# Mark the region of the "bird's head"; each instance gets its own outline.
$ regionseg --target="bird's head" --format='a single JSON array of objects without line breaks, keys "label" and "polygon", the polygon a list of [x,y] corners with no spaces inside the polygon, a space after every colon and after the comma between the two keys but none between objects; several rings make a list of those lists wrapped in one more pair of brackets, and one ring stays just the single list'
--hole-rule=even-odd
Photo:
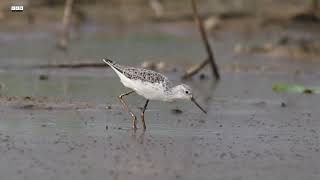
[{"label": "bird's head", "polygon": [[190,100],[200,109],[201,109],[202,112],[206,113],[206,112],[196,101],[193,96],[192,90],[189,86],[185,84],[180,84],[182,85],[178,85],[173,88],[173,93],[174,99],[177,99]]},{"label": "bird's head", "polygon": [[178,85],[173,88],[174,94],[175,99],[180,99],[189,100],[193,97],[192,90],[188,85],[182,84],[180,85]]}]

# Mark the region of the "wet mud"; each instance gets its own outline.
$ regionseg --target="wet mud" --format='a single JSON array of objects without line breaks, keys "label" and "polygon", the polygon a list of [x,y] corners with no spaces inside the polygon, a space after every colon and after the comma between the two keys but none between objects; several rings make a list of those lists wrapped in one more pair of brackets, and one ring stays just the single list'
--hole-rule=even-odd
[{"label": "wet mud", "polygon": [[[18,35],[8,32],[1,32],[0,43],[5,45],[0,50],[0,169],[1,179],[28,179],[32,180],[75,179],[81,180],[90,179],[181,179],[256,180],[282,179],[299,180],[303,179],[316,180],[320,179],[320,115],[319,108],[320,96],[316,94],[294,93],[277,93],[272,90],[275,83],[284,83],[299,84],[312,87],[319,86],[319,54],[306,55],[293,58],[285,53],[280,56],[271,56],[267,53],[246,52],[237,54],[234,50],[236,44],[262,44],[270,41],[276,43],[282,37],[315,39],[319,35],[314,31],[304,31],[299,27],[279,30],[279,26],[270,26],[254,31],[248,27],[239,26],[239,22],[228,22],[212,33],[210,38],[221,73],[222,80],[217,83],[213,81],[210,69],[205,69],[198,75],[187,81],[180,79],[185,71],[205,58],[201,41],[193,24],[188,22],[173,24],[167,22],[158,24],[132,25],[128,32],[117,32],[118,26],[112,26],[107,30],[100,26],[86,26],[83,31],[82,38],[76,41],[71,41],[70,51],[66,54],[53,50],[55,36],[49,32],[24,32]],[[187,83],[194,89],[195,97],[205,108],[209,114],[203,114],[189,101],[170,103],[151,101],[146,113],[147,130],[132,131],[130,115],[124,111],[117,97],[126,90],[120,83],[116,75],[108,68],[85,67],[73,68],[67,65],[94,63],[100,64],[103,57],[109,57],[123,64],[146,67],[163,72],[175,83]],[[131,95],[127,101],[138,116],[145,100],[137,95]],[[300,42],[290,40],[280,46],[289,47],[285,45]],[[57,66],[49,68],[51,64],[63,64],[63,69]],[[161,65],[149,62],[163,62]],[[142,124],[138,118],[138,128]],[[237,32],[231,27],[238,27]]]}]

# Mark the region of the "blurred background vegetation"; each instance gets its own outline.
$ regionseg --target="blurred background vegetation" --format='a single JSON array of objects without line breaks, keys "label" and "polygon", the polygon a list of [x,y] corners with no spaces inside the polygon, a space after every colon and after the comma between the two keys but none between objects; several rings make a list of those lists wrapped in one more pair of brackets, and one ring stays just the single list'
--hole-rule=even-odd
[{"label": "blurred background vegetation", "polygon": [[[50,32],[47,37],[52,38],[55,43],[62,36],[62,50],[68,46],[68,39],[73,40],[83,39],[72,45],[75,51],[77,44],[92,48],[92,54],[83,53],[86,58],[97,58],[101,56],[95,50],[96,43],[90,45],[89,41],[84,39],[88,35],[100,34],[111,36],[102,41],[100,36],[96,38],[103,46],[107,46],[116,34],[123,44],[117,48],[117,42],[111,46],[121,52],[123,48],[128,47],[128,43],[137,39],[143,37],[143,43],[155,42],[159,45],[164,39],[167,44],[160,48],[152,48],[152,58],[157,57],[158,52],[172,50],[169,45],[174,46],[175,38],[182,36],[190,40],[191,35],[199,38],[198,33],[193,22],[193,15],[190,0],[74,0],[69,22],[64,19],[66,0],[0,0],[0,32],[24,31],[33,32]],[[219,36],[225,41],[231,36],[224,34],[223,39],[221,34],[230,31],[239,33],[240,39],[234,38],[230,42],[236,52],[256,52],[261,53],[278,52],[279,46],[287,46],[285,54],[290,54],[294,51],[294,56],[303,57],[307,54],[318,54],[319,43],[309,43],[317,39],[308,37],[305,32],[319,32],[320,15],[318,0],[197,0],[199,12],[205,23],[205,27],[210,34],[210,38],[215,38]],[[235,44],[238,41],[251,39],[265,43],[258,47],[250,47]],[[24,11],[17,13],[10,11],[10,5],[24,5]],[[266,33],[257,36],[258,32],[263,32],[270,24],[275,26]],[[195,57],[187,54],[178,58],[191,60]],[[13,53],[9,53],[9,48],[0,52],[11,57]],[[146,57],[151,55],[138,52],[133,56],[142,56]],[[41,53],[33,50],[20,50],[20,52]],[[196,41],[188,44],[194,45],[202,41],[196,38]],[[298,33],[291,33],[293,29],[301,28]],[[141,36],[137,35],[131,36],[127,34],[139,32]],[[292,25],[292,21],[303,23],[299,25]],[[275,37],[270,38],[270,32],[274,32]],[[123,53],[115,53],[116,58]],[[148,33],[153,35],[151,41]],[[182,50],[185,43],[180,44]],[[53,55],[45,55],[47,59]],[[253,38],[253,31],[257,37]],[[30,37],[30,33],[23,38]],[[18,48],[17,43],[13,47]],[[109,54],[116,52],[112,50]],[[78,53],[82,54],[82,49]],[[57,60],[62,58],[53,58]],[[132,48],[137,46],[129,46]]]},{"label": "blurred background vegetation", "polygon": [[[136,22],[145,20],[156,17],[166,17],[170,19],[174,17],[187,15],[191,13],[190,2],[189,0],[74,0],[76,8],[75,13],[81,14],[79,16],[90,18],[91,21],[104,22],[106,18],[117,20],[125,19],[128,22]],[[256,15],[261,17],[268,16],[278,17],[289,16],[304,11],[313,10],[317,13],[318,5],[318,0],[197,0],[198,3],[201,10],[202,14],[216,14],[236,12],[242,14]],[[60,21],[63,13],[63,8],[65,4],[65,0],[1,0],[0,5],[0,20],[4,22],[10,18],[15,18],[20,15],[10,13],[10,5],[25,5],[25,13],[27,13],[30,21],[35,20],[39,22],[44,21]]]}]

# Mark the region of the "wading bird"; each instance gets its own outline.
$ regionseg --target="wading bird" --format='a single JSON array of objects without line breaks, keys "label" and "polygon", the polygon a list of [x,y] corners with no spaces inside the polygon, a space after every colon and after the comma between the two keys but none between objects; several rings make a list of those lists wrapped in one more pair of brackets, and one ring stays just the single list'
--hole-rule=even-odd
[{"label": "wading bird", "polygon": [[129,108],[127,104],[123,99],[123,97],[133,93],[134,92],[146,98],[145,104],[141,112],[141,118],[144,130],[146,128],[144,116],[145,111],[150,100],[155,100],[171,102],[177,100],[190,100],[205,113],[207,112],[196,102],[193,96],[191,88],[188,85],[182,84],[175,86],[174,87],[167,77],[157,72],[145,69],[126,66],[118,64],[108,59],[103,59],[103,61],[111,67],[116,73],[119,76],[120,80],[125,87],[132,89],[132,90],[126,93],[121,94],[119,97],[120,102],[122,103],[125,109],[129,112],[132,117],[132,128],[135,129],[137,128],[136,123],[137,118],[136,117]]}]

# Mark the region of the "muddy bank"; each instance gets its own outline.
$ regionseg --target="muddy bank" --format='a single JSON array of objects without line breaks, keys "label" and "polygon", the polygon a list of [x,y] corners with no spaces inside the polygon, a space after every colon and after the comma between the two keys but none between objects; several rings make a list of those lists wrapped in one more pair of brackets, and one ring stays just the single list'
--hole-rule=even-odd
[{"label": "muddy bank", "polygon": [[[145,133],[139,128],[135,133],[130,128],[130,116],[122,110],[116,98],[112,98],[113,93],[105,94],[111,98],[106,104],[114,104],[111,109],[107,110],[96,105],[99,101],[93,102],[83,108],[73,108],[78,105],[75,99],[71,102],[62,99],[33,97],[1,98],[0,151],[1,157],[0,172],[5,179],[63,179],[67,178],[88,179],[96,178],[125,179],[193,179],[197,178],[204,179],[258,179],[284,179],[289,178],[295,180],[306,178],[313,180],[318,179],[320,174],[319,143],[319,113],[318,108],[319,96],[315,95],[283,94],[274,93],[269,85],[276,81],[292,81],[294,77],[289,77],[285,74],[279,75],[262,75],[258,77],[254,74],[240,73],[236,75],[223,74],[223,80],[214,90],[204,86],[195,81],[195,86],[200,86],[209,91],[202,91],[195,87],[197,98],[203,103],[208,111],[208,115],[203,115],[191,104],[184,102],[171,104],[152,102],[146,113],[146,120],[149,128]],[[7,106],[7,101],[22,104],[27,102],[31,104],[38,104],[40,108],[23,108],[15,106]],[[298,80],[307,84],[315,80],[312,76],[300,77]],[[178,114],[169,112],[171,108],[179,108],[183,112]],[[127,100],[132,104],[140,101],[139,97]],[[139,109],[133,106],[134,112],[138,113]],[[54,108],[47,109],[41,107],[50,106]],[[99,88],[98,84],[90,88]],[[212,98],[205,98],[205,94]],[[55,109],[53,105],[61,107]],[[105,129],[106,124],[109,128]]]}]

